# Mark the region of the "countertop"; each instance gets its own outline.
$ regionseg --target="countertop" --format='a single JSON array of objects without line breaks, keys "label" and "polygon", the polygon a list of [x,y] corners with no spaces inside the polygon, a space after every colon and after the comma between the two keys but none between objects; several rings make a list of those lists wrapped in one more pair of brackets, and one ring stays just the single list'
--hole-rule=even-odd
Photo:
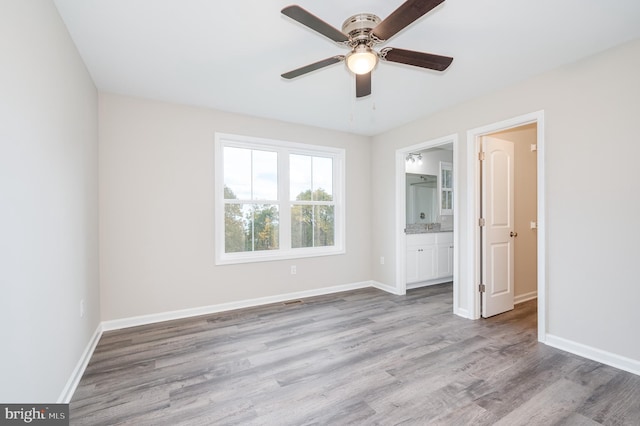
[{"label": "countertop", "polygon": [[407,224],[405,229],[405,233],[408,234],[436,233],[445,232],[452,232],[452,229],[442,229],[440,223],[422,223],[420,224]]}]

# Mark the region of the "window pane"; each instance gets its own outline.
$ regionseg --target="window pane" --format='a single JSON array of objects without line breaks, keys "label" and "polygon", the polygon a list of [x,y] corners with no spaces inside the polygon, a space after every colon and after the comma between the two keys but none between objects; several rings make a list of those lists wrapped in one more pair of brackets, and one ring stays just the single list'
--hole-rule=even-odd
[{"label": "window pane", "polygon": [[296,155],[293,154],[289,156],[290,162],[290,200],[311,200],[312,176],[311,172],[312,156]]},{"label": "window pane", "polygon": [[332,246],[335,244],[334,233],[335,226],[334,213],[334,206],[329,206],[294,205],[291,209],[292,228],[291,226],[292,248],[315,247]]},{"label": "window pane", "polygon": [[313,246],[313,206],[305,205],[294,205],[291,209],[291,242],[292,248],[311,247]]},{"label": "window pane", "polygon": [[277,175],[278,165],[277,153],[268,151],[253,150],[253,195],[252,200],[276,200],[278,197],[277,191],[278,187],[278,179]]},{"label": "window pane", "polygon": [[251,199],[251,150],[231,147],[224,147],[224,175],[225,199]]},{"label": "window pane", "polygon": [[266,204],[225,204],[225,252],[228,253],[279,249],[279,214],[277,206]]},{"label": "window pane", "polygon": [[277,152],[230,147],[224,147],[224,175],[225,199],[260,200],[276,200],[278,187],[277,174]]},{"label": "window pane", "polygon": [[452,171],[448,169],[443,169],[442,172],[442,185],[441,183],[442,188],[451,189],[452,187]]},{"label": "window pane", "polygon": [[314,201],[329,201],[333,200],[333,161],[331,158],[319,157],[313,157],[313,179]]},{"label": "window pane", "polygon": [[314,206],[314,247],[327,246],[334,246],[334,206]]},{"label": "window pane", "polygon": [[254,250],[274,250],[279,248],[279,214],[277,206],[264,204],[265,205],[254,205],[253,217],[254,223],[253,240],[254,246]]},{"label": "window pane", "polygon": [[447,210],[452,209],[452,191],[448,190],[443,190],[442,193],[441,208]]},{"label": "window pane", "polygon": [[228,253],[251,251],[251,245],[250,240],[246,237],[251,235],[251,210],[249,205],[235,204],[225,204],[225,252]]}]

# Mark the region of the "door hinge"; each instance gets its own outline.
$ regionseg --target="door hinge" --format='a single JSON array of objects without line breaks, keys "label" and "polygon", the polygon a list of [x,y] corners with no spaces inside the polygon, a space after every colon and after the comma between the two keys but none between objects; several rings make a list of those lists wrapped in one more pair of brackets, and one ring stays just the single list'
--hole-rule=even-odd
[{"label": "door hinge", "polygon": [[478,157],[479,161],[484,161],[485,159],[485,153],[482,151],[478,153]]},{"label": "door hinge", "polygon": [[483,218],[479,218],[478,223],[480,227],[484,227],[486,223],[485,219]]},{"label": "door hinge", "polygon": [[486,292],[486,285],[482,284],[479,284],[479,291],[482,292]]}]

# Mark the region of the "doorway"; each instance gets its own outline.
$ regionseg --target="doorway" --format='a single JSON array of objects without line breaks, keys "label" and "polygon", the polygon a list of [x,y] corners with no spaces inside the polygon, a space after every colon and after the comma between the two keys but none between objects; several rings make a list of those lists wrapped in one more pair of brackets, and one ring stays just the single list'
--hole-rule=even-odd
[{"label": "doorway", "polygon": [[[501,136],[508,139],[508,134],[532,128],[535,132],[535,142],[528,148],[537,152],[537,164],[535,165],[537,193],[535,210],[536,216],[528,221],[528,229],[524,233],[534,233],[537,244],[536,251],[537,263],[534,267],[537,274],[535,287],[522,290],[516,298],[516,302],[538,297],[538,340],[544,341],[546,334],[546,303],[545,224],[544,145],[544,111],[534,113],[529,114],[468,131],[467,160],[467,188],[469,188],[467,195],[468,208],[467,212],[467,224],[470,237],[466,244],[467,256],[466,265],[472,273],[467,276],[468,280],[464,286],[471,319],[477,319],[481,317],[484,304],[481,295],[481,287],[487,276],[483,265],[492,254],[487,254],[484,238],[492,238],[487,236],[486,219],[482,216],[488,212],[483,204],[483,195],[480,189],[487,186],[482,181],[484,163],[481,159],[482,145],[488,141],[488,136]],[[497,256],[502,256],[497,262],[503,262],[508,256],[509,241],[513,243],[518,235],[517,231],[505,228],[507,235],[496,246]],[[513,283],[508,283],[509,278],[506,273],[500,277],[503,281],[495,293],[506,290],[510,284],[513,292]],[[512,304],[514,299],[512,294],[511,298]],[[519,228],[524,229],[521,223]],[[528,283],[530,287],[535,285]]]},{"label": "doorway", "polygon": [[451,207],[453,246],[450,250],[451,256],[451,264],[453,276],[453,289],[454,313],[457,313],[457,303],[459,291],[457,268],[458,262],[458,250],[454,248],[459,245],[458,236],[459,222],[458,181],[459,172],[458,149],[458,134],[452,135],[406,147],[396,151],[396,227],[395,231],[396,239],[396,284],[394,290],[394,294],[405,295],[407,288],[407,236],[405,232],[408,216],[412,213],[407,211],[407,158],[410,154],[432,149],[446,147],[452,151]]}]

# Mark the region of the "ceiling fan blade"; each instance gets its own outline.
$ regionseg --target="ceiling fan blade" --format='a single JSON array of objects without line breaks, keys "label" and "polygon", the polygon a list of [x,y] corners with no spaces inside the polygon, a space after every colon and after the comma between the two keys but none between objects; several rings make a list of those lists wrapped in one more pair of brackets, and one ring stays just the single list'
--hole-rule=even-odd
[{"label": "ceiling fan blade", "polygon": [[348,42],[349,40],[348,36],[304,9],[297,5],[292,5],[282,9],[281,13],[293,19],[332,40],[338,43]]},{"label": "ceiling fan blade", "polygon": [[371,94],[371,72],[365,74],[356,74],[356,97],[359,98],[367,96]]},{"label": "ceiling fan blade", "polygon": [[387,61],[405,64],[439,71],[445,71],[454,59],[451,57],[443,56],[420,52],[402,49],[392,48],[385,48],[380,53],[380,58]]},{"label": "ceiling fan blade", "polygon": [[292,79],[308,73],[342,61],[344,60],[345,56],[341,55],[336,56],[332,57],[310,64],[288,72],[280,76],[286,79]]},{"label": "ceiling fan blade", "polygon": [[407,0],[372,30],[372,33],[381,40],[387,40],[443,2],[445,0]]}]

